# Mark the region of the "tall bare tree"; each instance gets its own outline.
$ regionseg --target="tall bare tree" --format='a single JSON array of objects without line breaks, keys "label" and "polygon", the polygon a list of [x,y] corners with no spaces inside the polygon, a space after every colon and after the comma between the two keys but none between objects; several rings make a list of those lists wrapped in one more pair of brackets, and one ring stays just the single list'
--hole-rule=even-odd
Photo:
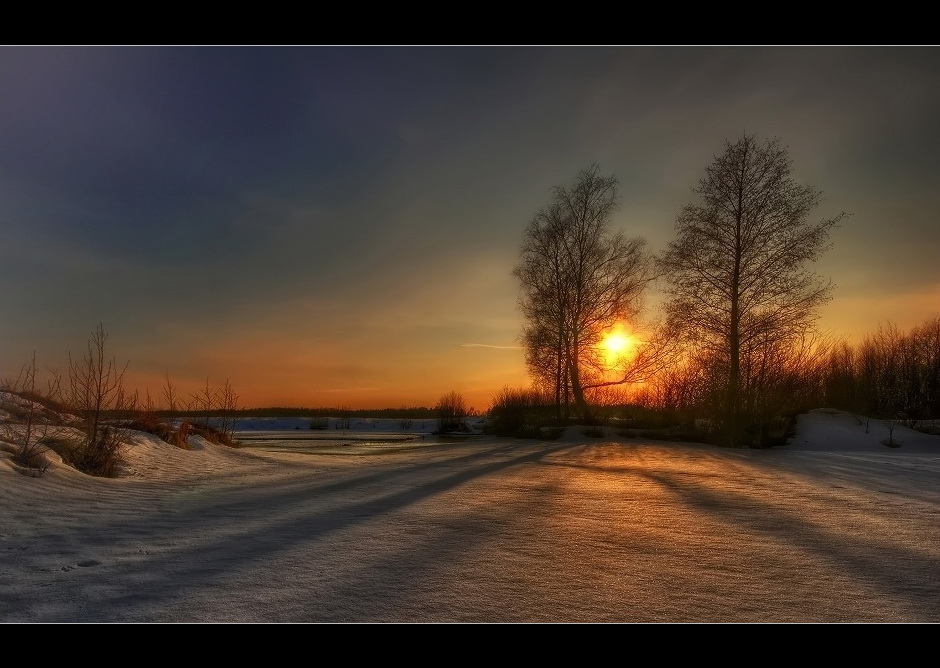
[{"label": "tall bare tree", "polygon": [[723,423],[730,445],[741,444],[744,397],[742,393],[742,357],[766,345],[778,347],[789,340],[799,340],[815,321],[817,308],[831,297],[831,284],[807,268],[829,245],[829,234],[846,213],[812,223],[807,219],[821,201],[821,191],[795,182],[791,176],[791,160],[787,149],[776,139],[761,142],[748,134],[734,142],[726,142],[725,151],[708,166],[696,192],[701,202],[683,207],[675,225],[677,236],[663,256],[663,267],[669,279],[667,310],[669,320],[709,354],[725,379]]},{"label": "tall bare tree", "polygon": [[550,203],[536,214],[525,230],[519,261],[513,272],[521,284],[520,306],[526,321],[522,337],[530,370],[543,374],[542,381],[553,388],[557,407],[569,389],[583,420],[590,423],[593,417],[584,389],[598,379],[596,373],[604,366],[597,346],[603,332],[619,320],[628,320],[637,315],[643,290],[655,275],[645,241],[610,230],[610,218],[619,205],[618,182],[615,177],[602,175],[596,163],[579,173],[572,187],[554,186]]}]

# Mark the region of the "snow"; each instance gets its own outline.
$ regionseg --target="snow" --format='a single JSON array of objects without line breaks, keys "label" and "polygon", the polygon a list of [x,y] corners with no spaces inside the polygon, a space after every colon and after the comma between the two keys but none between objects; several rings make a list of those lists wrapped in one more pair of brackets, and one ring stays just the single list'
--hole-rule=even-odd
[{"label": "snow", "polygon": [[125,465],[116,479],[83,475],[52,456],[48,470],[37,478],[22,474],[12,463],[9,448],[0,451],[0,623],[940,623],[940,437],[897,426],[893,434],[900,447],[886,447],[887,424],[823,408],[800,417],[796,434],[785,447],[751,450],[620,437],[613,429],[598,439],[572,427],[559,440],[522,440],[475,434],[457,438],[438,438],[428,424],[413,424],[407,433],[391,421],[333,431],[299,430],[300,422],[262,420],[239,425],[239,436],[268,431],[284,438],[233,449],[191,436],[188,451],[136,432],[124,447]]}]

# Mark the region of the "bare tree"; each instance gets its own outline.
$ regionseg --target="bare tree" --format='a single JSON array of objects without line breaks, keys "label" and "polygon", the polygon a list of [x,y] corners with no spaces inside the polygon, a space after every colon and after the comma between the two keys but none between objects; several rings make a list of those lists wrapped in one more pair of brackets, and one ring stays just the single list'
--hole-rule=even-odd
[{"label": "bare tree", "polygon": [[49,434],[50,422],[40,395],[37,391],[37,372],[36,356],[34,351],[30,362],[22,367],[16,380],[7,379],[3,380],[3,389],[17,396],[16,403],[16,416],[19,420],[20,425],[4,424],[4,437],[14,443],[13,462],[22,468],[25,473],[37,477],[45,472],[49,464],[44,455],[48,449],[43,443]]},{"label": "bare tree", "polygon": [[438,416],[439,429],[440,433],[466,430],[464,419],[466,416],[466,407],[464,399],[459,393],[452,391],[441,396],[438,402],[436,409]]},{"label": "bare tree", "polygon": [[912,426],[918,417],[926,415],[925,368],[919,359],[918,328],[906,333],[901,332],[895,323],[885,322],[879,325],[876,332],[865,337],[859,348],[861,378],[860,383],[869,397],[869,405],[873,414],[887,419],[908,420]]},{"label": "bare tree", "polygon": [[168,408],[171,413],[176,413],[180,398],[177,390],[171,381],[167,370],[165,373],[165,382],[163,390],[163,396]]},{"label": "bare tree", "polygon": [[861,401],[862,397],[857,380],[859,375],[858,371],[859,357],[856,350],[847,341],[843,340],[834,344],[828,355],[822,370],[824,389],[825,405],[846,410],[858,414],[863,412]]},{"label": "bare tree", "polygon": [[825,371],[825,388],[831,404],[836,407],[883,419],[900,419],[909,428],[923,427],[920,421],[940,416],[940,316],[935,316],[905,333],[900,331],[895,323],[883,322],[855,348],[843,342],[829,358]]},{"label": "bare tree", "polygon": [[219,389],[217,394],[221,413],[221,421],[220,430],[223,441],[227,444],[232,444],[234,437],[235,415],[238,403],[238,396],[235,392],[230,380],[226,379],[224,385]]},{"label": "bare tree", "polygon": [[156,433],[159,421],[156,404],[151,396],[149,388],[146,388],[144,398],[138,402],[137,411],[137,419],[152,433]]},{"label": "bare tree", "polygon": [[940,315],[936,315],[926,321],[914,330],[913,334],[918,341],[921,349],[921,360],[923,372],[924,414],[931,417],[940,417]]},{"label": "bare tree", "polygon": [[723,423],[730,445],[740,444],[742,437],[742,353],[759,349],[758,341],[777,346],[790,339],[798,339],[813,325],[818,307],[830,298],[832,285],[806,268],[827,248],[830,231],[846,214],[811,223],[807,219],[822,199],[819,190],[795,183],[791,176],[791,161],[787,150],[776,138],[760,144],[755,137],[746,135],[734,142],[726,142],[725,152],[713,160],[695,192],[702,203],[685,205],[676,221],[677,236],[661,259],[669,281],[667,312],[670,322],[690,337],[694,344],[708,352],[725,377]]},{"label": "bare tree", "polygon": [[123,380],[128,364],[118,367],[114,359],[106,356],[106,344],[108,337],[103,325],[99,324],[87,343],[86,353],[80,361],[69,356],[67,403],[83,420],[85,435],[82,443],[73,456],[73,464],[82,471],[95,475],[112,476],[120,460],[120,448],[123,431],[107,421],[108,415],[123,409],[128,398],[124,393]]},{"label": "bare tree", "polygon": [[205,384],[199,391],[190,394],[191,400],[191,408],[195,413],[203,413],[202,425],[207,431],[210,426],[210,416],[216,405],[217,394],[210,384],[207,376]]},{"label": "bare tree", "polygon": [[520,306],[526,321],[522,339],[526,347],[529,369],[539,374],[543,383],[553,387],[557,411],[568,387],[585,423],[593,422],[593,416],[584,392],[586,386],[596,383],[603,365],[598,345],[602,332],[618,321],[629,321],[639,313],[641,293],[654,276],[645,241],[610,230],[610,218],[619,205],[617,178],[600,175],[598,164],[580,172],[571,188],[555,186],[550,204],[538,212],[526,228],[518,264],[513,271],[521,286]]},{"label": "bare tree", "polygon": [[63,399],[63,388],[62,373],[57,367],[56,369],[49,369],[50,376],[47,380],[47,384],[46,397],[52,401],[58,403],[62,403]]},{"label": "bare tree", "polygon": [[[657,412],[662,418],[665,424],[678,424],[685,429],[697,429],[696,420],[709,412],[708,408],[713,402],[714,383],[710,367],[695,350],[687,350],[684,355],[678,356],[667,366],[657,372],[651,380],[643,385],[634,398],[634,402],[643,407]],[[702,426],[710,431],[711,423],[706,420]]]},{"label": "bare tree", "polygon": [[527,369],[535,387],[552,396],[555,409],[555,420],[568,419],[571,396],[567,364],[565,354],[564,338],[561,334],[563,329],[552,329],[546,323],[537,321],[537,315],[523,326],[522,339]]}]

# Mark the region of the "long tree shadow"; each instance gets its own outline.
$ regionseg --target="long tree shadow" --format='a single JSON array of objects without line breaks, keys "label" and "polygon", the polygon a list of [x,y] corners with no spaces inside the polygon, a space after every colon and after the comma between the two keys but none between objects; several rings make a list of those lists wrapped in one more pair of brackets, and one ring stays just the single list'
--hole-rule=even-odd
[{"label": "long tree shadow", "polygon": [[[909,466],[918,466],[911,458],[901,470],[893,470],[880,461],[872,462],[870,457],[858,457],[851,468],[852,457],[835,456],[852,488],[845,498],[824,490],[831,487],[832,477],[816,468],[835,461],[829,453],[799,453],[797,466],[786,452],[782,459],[766,451],[732,451],[682,446],[685,456],[706,460],[718,456],[722,461],[722,472],[678,470],[674,467],[637,465],[634,459],[611,457],[603,465],[559,463],[599,472],[650,480],[668,490],[691,510],[754,536],[764,536],[815,555],[857,581],[876,586],[884,600],[901,601],[923,619],[940,622],[940,558],[936,551],[937,526],[933,521],[940,513],[936,493],[938,477],[934,468],[920,482],[930,488],[925,509],[914,511],[910,502],[893,504],[881,499],[887,488],[903,489],[909,482]],[[864,517],[870,508],[872,521],[909,525],[916,514],[928,531],[923,550],[912,549],[890,535],[851,532],[844,524],[832,520],[848,508]],[[808,506],[830,505],[825,516],[814,516],[800,504],[802,497],[786,490],[803,485]],[[643,444],[613,445],[642,458]],[[738,491],[722,484],[728,480],[741,480],[745,488]],[[783,470],[792,478],[788,481],[779,475]],[[854,495],[859,491],[866,495],[860,499]],[[931,455],[928,464],[939,461]]]},{"label": "long tree shadow", "polygon": [[[503,469],[530,463],[572,445],[523,441],[499,441],[490,449],[455,450],[458,456],[422,463],[411,460],[405,464],[390,460],[371,473],[350,475],[324,484],[315,477],[255,485],[200,492],[198,487],[182,502],[171,492],[160,501],[168,506],[163,512],[144,513],[131,519],[70,528],[67,536],[38,536],[36,541],[49,556],[70,543],[99,546],[102,559],[85,557],[95,565],[68,572],[76,575],[73,581],[62,580],[54,584],[60,601],[71,601],[72,608],[43,611],[41,598],[5,594],[0,605],[0,619],[16,621],[25,610],[32,610],[33,621],[54,622],[144,620],[194,589],[213,587],[213,582],[228,580],[242,568],[264,564],[299,545],[313,544],[336,532],[427,499]],[[135,550],[148,537],[158,537],[167,547],[158,554],[116,565],[104,563],[110,556]],[[194,548],[188,546],[194,534],[207,536]],[[99,578],[106,578],[110,585],[100,586]],[[172,548],[177,539],[182,549]]]}]

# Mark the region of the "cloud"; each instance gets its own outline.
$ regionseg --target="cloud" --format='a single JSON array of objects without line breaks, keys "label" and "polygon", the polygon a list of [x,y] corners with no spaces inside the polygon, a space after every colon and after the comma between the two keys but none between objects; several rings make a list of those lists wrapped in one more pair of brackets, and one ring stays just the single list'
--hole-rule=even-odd
[{"label": "cloud", "polygon": [[522,348],[519,346],[504,346],[487,344],[475,343],[466,343],[461,345],[461,347],[478,347],[483,348],[502,349],[506,349],[517,350]]},{"label": "cloud", "polygon": [[350,387],[346,388],[331,388],[319,390],[320,392],[331,393],[356,392],[369,392],[380,391],[381,388],[375,387]]}]

